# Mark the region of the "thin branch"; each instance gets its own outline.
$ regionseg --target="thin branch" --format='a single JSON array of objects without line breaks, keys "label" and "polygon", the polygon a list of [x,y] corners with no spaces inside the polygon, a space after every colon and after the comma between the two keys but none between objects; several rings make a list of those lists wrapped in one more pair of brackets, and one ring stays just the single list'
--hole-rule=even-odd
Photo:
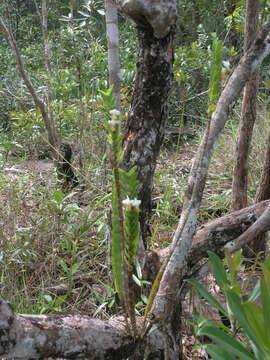
[{"label": "thin branch", "polygon": [[[0,28],[4,33],[10,45],[17,63],[18,64],[18,68],[23,79],[36,105],[40,109],[48,134],[49,142],[53,149],[56,149],[57,145],[57,141],[56,134],[53,130],[50,120],[48,116],[48,113],[46,105],[37,94],[34,88],[28,75],[25,70],[23,61],[18,48],[14,37],[9,25],[9,30],[4,22],[1,16],[0,18]],[[7,15],[9,14],[7,6],[6,8]],[[9,18],[9,15],[6,17]]]}]

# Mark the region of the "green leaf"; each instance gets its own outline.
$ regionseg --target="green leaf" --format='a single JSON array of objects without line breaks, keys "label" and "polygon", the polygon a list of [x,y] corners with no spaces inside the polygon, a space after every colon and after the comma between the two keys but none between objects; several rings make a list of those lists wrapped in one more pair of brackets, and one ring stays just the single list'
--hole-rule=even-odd
[{"label": "green leaf", "polygon": [[75,264],[73,264],[71,268],[71,274],[74,275],[79,269],[81,265],[81,262]]},{"label": "green leaf", "polygon": [[199,335],[203,335],[207,336],[212,339],[215,343],[221,347],[224,351],[237,356],[242,360],[256,360],[246,349],[242,344],[219,329],[212,326],[206,326],[199,330]]},{"label": "green leaf", "polygon": [[112,86],[106,91],[99,90],[100,94],[101,94],[105,105],[112,108],[114,105],[116,100],[115,99],[113,96],[113,86]]},{"label": "green leaf", "polygon": [[144,304],[147,304],[148,302],[148,298],[143,294],[141,294],[141,298]]},{"label": "green leaf", "polygon": [[210,101],[210,105],[215,104],[216,104],[219,96],[220,90],[221,73],[222,69],[222,45],[223,47],[222,41],[213,40],[213,46],[211,64],[210,83],[209,88],[210,86],[210,91],[209,95]]},{"label": "green leaf", "polygon": [[270,342],[270,338],[266,336],[266,330],[265,326],[264,317],[261,309],[256,303],[248,302],[247,302],[243,304],[243,305],[246,317],[251,328],[260,343],[265,347],[269,349]]},{"label": "green leaf", "polygon": [[51,296],[49,295],[44,295],[44,299],[49,303],[51,303],[53,300]]},{"label": "green leaf", "polygon": [[228,314],[221,304],[203,287],[200,283],[195,280],[190,279],[185,281],[191,284],[198,290],[202,297],[203,297],[211,304],[216,308],[224,315],[229,319],[229,315]]},{"label": "green leaf", "polygon": [[260,286],[260,280],[258,280],[251,294],[248,299],[248,301],[253,302],[259,297],[261,293]]},{"label": "green leaf", "polygon": [[242,258],[242,254],[240,250],[232,254],[227,250],[229,249],[225,249],[225,262],[228,267],[230,276],[230,282],[231,280],[232,284],[237,285],[237,273],[238,273]]},{"label": "green leaf", "polygon": [[120,299],[124,298],[123,297],[123,285],[122,262],[122,241],[121,237],[120,224],[118,215],[117,200],[116,190],[114,185],[113,193],[112,210],[112,243],[111,254],[112,270],[114,279],[115,287]]},{"label": "green leaf", "polygon": [[135,283],[140,287],[142,286],[142,284],[140,280],[133,274],[132,277]]},{"label": "green leaf", "polygon": [[65,272],[65,273],[69,273],[69,269],[67,265],[62,258],[58,257],[57,258],[59,264]]},{"label": "green leaf", "polygon": [[270,282],[270,275],[267,267],[265,263],[262,266],[263,271],[263,275],[261,277],[261,297],[263,309],[264,320],[266,329],[266,333],[265,335],[267,338],[269,343],[270,339],[270,290],[268,285]]},{"label": "green leaf", "polygon": [[205,347],[206,350],[209,354],[214,360],[231,360],[236,358],[231,356],[233,355],[228,354],[225,350],[222,349],[218,346],[214,344],[207,344]]},{"label": "green leaf", "polygon": [[127,264],[129,270],[131,270],[133,266],[134,259],[137,252],[139,237],[139,212],[131,208],[130,210],[126,210],[125,213],[124,225],[125,233],[125,241],[126,239],[125,248],[125,260]]},{"label": "green leaf", "polygon": [[57,203],[60,204],[63,198],[63,194],[64,196],[63,192],[62,192],[59,190],[55,190],[53,194],[54,194],[54,198]]},{"label": "green leaf", "polygon": [[97,308],[97,309],[93,315],[94,318],[108,303],[107,301],[103,303]]},{"label": "green leaf", "polygon": [[136,271],[138,279],[142,280],[142,273],[140,264],[138,260],[136,260]]},{"label": "green leaf", "polygon": [[221,289],[224,289],[225,285],[228,285],[229,283],[227,276],[227,274],[225,270],[221,260],[220,259],[217,255],[210,251],[208,251],[209,259],[210,257],[211,266],[213,273],[218,284]]},{"label": "green leaf", "polygon": [[246,334],[256,347],[259,351],[263,353],[263,348],[260,342],[251,328],[247,319],[246,314],[245,316],[244,306],[241,304],[239,296],[234,292],[230,290],[226,290],[225,292],[228,298],[228,299],[231,309],[239,323],[242,327]]}]

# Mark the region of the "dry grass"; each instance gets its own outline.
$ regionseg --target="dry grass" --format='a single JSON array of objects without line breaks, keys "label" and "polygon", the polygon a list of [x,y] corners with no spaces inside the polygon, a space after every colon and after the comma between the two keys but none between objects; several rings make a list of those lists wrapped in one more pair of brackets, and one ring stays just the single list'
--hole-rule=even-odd
[{"label": "dry grass", "polygon": [[[55,192],[57,186],[52,161],[9,161],[5,166],[0,181],[0,263],[1,269],[0,280],[1,294],[12,302],[16,311],[31,313],[64,312],[74,313],[79,312],[91,315],[98,315],[106,319],[116,309],[115,296],[107,263],[107,246],[105,233],[110,202],[109,194],[111,190],[109,170],[104,174],[103,162],[96,157],[92,157],[85,172],[87,184],[83,194],[80,191],[58,202]],[[156,247],[166,246],[170,241],[180,215],[186,183],[192,159],[195,154],[198,141],[181,144],[179,152],[173,147],[169,149],[164,148],[158,162],[154,183],[153,199],[155,204],[152,221],[152,237],[149,245]],[[199,219],[200,223],[229,212],[231,200],[231,186],[235,143],[238,123],[235,119],[228,123],[218,145],[211,164]],[[251,204],[254,198],[263,161],[269,123],[266,111],[262,111],[255,126],[250,164],[251,170],[249,196]],[[90,223],[96,218],[96,223]]]},{"label": "dry grass", "polygon": [[[17,311],[33,313],[63,311],[73,312],[77,311],[92,314],[96,311],[102,296],[113,297],[113,293],[108,286],[107,292],[99,289],[100,278],[105,283],[109,283],[108,272],[106,264],[106,252],[105,233],[107,218],[107,214],[104,210],[108,203],[107,198],[95,209],[94,204],[89,202],[91,197],[100,200],[104,195],[102,191],[97,195],[96,190],[97,183],[88,192],[84,192],[84,205],[79,205],[80,199],[80,193],[76,193],[60,201],[56,195],[55,190],[57,186],[52,162],[42,161],[29,161],[17,163],[8,163],[1,177],[0,188],[1,215],[0,220],[1,234],[0,232],[1,275],[0,282],[1,294],[11,301]],[[65,197],[65,195],[58,191],[58,195]]]}]

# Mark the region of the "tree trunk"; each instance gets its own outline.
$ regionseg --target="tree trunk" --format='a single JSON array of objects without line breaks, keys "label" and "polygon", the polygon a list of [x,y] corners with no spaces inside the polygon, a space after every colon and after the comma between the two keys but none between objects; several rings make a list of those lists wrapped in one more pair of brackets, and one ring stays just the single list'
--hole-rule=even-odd
[{"label": "tree trunk", "polygon": [[[158,329],[165,334],[169,348],[171,359],[177,359],[179,352],[175,349],[179,348],[181,341],[179,304],[181,300],[181,293],[179,290],[188,271],[188,255],[192,246],[192,242],[196,231],[197,221],[197,214],[200,206],[208,169],[212,155],[228,117],[229,110],[231,105],[239,96],[243,87],[250,77],[259,67],[263,59],[270,51],[269,37],[270,25],[270,17],[262,28],[262,29],[249,49],[245,54],[230,78],[218,101],[215,112],[212,114],[209,132],[207,129],[194,161],[188,181],[188,186],[182,213],[173,240],[172,249],[165,263],[164,269],[159,276],[162,276],[157,293],[154,299],[151,314],[157,320],[153,327],[153,331]],[[163,353],[167,350],[164,344]]]},{"label": "tree trunk", "polygon": [[[238,210],[247,206],[248,206],[248,198],[247,194],[248,182],[248,161],[254,123],[256,119],[256,110],[259,74],[257,70],[251,77],[245,86],[244,91],[241,117],[239,125],[236,148],[236,159],[234,169],[232,189],[232,210]],[[258,24],[258,18],[259,0],[246,0],[246,7],[245,36],[244,52],[246,52],[256,36]]]},{"label": "tree trunk", "polygon": [[[256,203],[265,200],[270,199],[270,130],[269,132],[268,139],[263,168],[258,188],[255,201]],[[250,254],[252,255],[256,254],[260,252],[263,252],[263,257],[265,254],[266,245],[267,237],[267,233],[262,233],[264,234],[261,234],[253,240],[251,241],[250,246],[250,247],[254,253],[255,254]]]},{"label": "tree trunk", "polygon": [[106,30],[108,53],[109,80],[110,85],[114,86],[113,93],[114,91],[114,96],[116,100],[116,109],[120,111],[120,92],[121,86],[120,71],[119,48],[118,18],[117,12],[117,8],[112,0],[105,0]]},{"label": "tree trunk", "polygon": [[151,216],[152,202],[151,204],[152,182],[157,160],[164,137],[165,125],[167,119],[168,103],[173,74],[173,45],[174,29],[171,30],[168,35],[161,39],[155,38],[151,25],[147,24],[143,27],[138,26],[139,52],[139,59],[137,63],[137,72],[135,80],[135,87],[126,127],[123,143],[124,156],[123,157],[122,166],[126,171],[136,165],[138,172],[139,187],[138,192],[138,197],[142,202],[140,216],[140,223],[143,240],[145,244],[149,231],[149,220]]}]

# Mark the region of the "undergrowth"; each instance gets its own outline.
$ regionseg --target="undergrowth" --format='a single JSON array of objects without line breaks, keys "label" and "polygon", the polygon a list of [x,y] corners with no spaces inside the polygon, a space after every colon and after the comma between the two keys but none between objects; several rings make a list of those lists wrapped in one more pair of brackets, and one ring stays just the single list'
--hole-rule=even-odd
[{"label": "undergrowth", "polygon": [[[82,175],[84,186],[73,192],[63,193],[56,181],[53,164],[51,160],[24,159],[12,156],[12,152],[6,157],[2,155],[0,166],[1,171],[0,184],[0,264],[1,268],[0,279],[1,295],[10,300],[16,311],[22,313],[80,313],[107,318],[118,310],[117,301],[113,287],[108,260],[106,235],[111,199],[112,181],[108,163],[103,157],[103,152],[99,149],[95,155],[84,155],[85,163]],[[178,150],[177,144],[163,149],[158,162],[154,180],[153,200],[152,235],[149,239],[149,246],[163,247],[169,244],[180,214],[189,170],[203,130],[196,129],[197,139],[182,141]],[[231,187],[235,145],[240,108],[237,108],[227,125],[218,145],[210,168],[204,198],[199,216],[199,222],[203,223],[216,217],[222,216],[230,211],[231,197]],[[268,133],[264,130],[270,126],[266,111],[262,111],[255,126],[250,160],[249,199],[251,205],[254,200],[263,162]]]}]

